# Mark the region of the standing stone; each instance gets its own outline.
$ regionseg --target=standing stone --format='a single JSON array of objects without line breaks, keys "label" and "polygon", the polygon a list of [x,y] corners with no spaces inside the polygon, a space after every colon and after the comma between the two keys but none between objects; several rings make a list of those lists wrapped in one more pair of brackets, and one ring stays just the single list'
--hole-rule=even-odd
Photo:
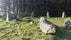
[{"label": "standing stone", "polygon": [[62,13],[62,18],[66,17],[65,16],[65,12]]},{"label": "standing stone", "polygon": [[49,12],[47,12],[47,18],[51,17],[49,16]]},{"label": "standing stone", "polygon": [[6,22],[10,21],[9,20],[9,9],[7,5],[7,9],[6,18]]},{"label": "standing stone", "polygon": [[32,19],[34,16],[34,12],[32,12],[31,15]]},{"label": "standing stone", "polygon": [[6,22],[10,21],[9,20],[9,14],[7,12]]},{"label": "standing stone", "polygon": [[47,34],[51,33],[55,33],[56,32],[55,28],[52,23],[47,20],[43,17],[41,17],[40,20],[39,24],[40,22],[40,29],[43,33]]}]

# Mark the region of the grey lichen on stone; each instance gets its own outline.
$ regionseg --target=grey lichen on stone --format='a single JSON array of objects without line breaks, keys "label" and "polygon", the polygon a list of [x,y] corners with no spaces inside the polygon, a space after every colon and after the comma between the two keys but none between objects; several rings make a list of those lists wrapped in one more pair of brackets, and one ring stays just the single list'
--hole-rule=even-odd
[{"label": "grey lichen on stone", "polygon": [[69,19],[65,19],[64,24],[65,28],[67,29],[71,29],[71,20]]},{"label": "grey lichen on stone", "polygon": [[55,33],[56,31],[55,26],[52,26],[54,25],[43,17],[41,17],[40,20],[39,24],[40,22],[40,29],[43,33],[47,34],[51,33]]}]

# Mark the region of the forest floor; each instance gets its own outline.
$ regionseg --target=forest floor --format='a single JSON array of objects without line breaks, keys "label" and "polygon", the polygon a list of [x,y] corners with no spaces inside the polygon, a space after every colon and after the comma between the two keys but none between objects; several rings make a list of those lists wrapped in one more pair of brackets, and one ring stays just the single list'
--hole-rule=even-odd
[{"label": "forest floor", "polygon": [[7,23],[3,20],[1,18],[0,23],[0,40],[71,40],[71,32],[65,29],[65,27],[63,27],[64,21],[66,18],[62,18],[58,17],[59,18],[53,17],[55,18],[47,18],[47,20],[48,20],[54,24],[55,24],[57,28],[57,32],[53,35],[50,34],[46,35],[40,31],[39,24],[39,18],[33,18],[34,22],[33,24],[27,23],[26,21],[28,20],[25,18],[23,18],[17,21],[16,20],[10,21],[8,22],[10,23]]}]

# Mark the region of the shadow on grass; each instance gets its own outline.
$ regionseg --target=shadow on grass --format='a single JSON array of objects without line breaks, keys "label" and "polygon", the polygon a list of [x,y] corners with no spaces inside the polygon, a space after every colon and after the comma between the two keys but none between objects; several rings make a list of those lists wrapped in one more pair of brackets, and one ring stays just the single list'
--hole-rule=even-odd
[{"label": "shadow on grass", "polygon": [[22,38],[22,40],[30,40],[30,38]]},{"label": "shadow on grass", "polygon": [[54,40],[71,40],[71,32],[70,32],[63,27],[58,27],[56,24],[56,31],[55,35]]}]

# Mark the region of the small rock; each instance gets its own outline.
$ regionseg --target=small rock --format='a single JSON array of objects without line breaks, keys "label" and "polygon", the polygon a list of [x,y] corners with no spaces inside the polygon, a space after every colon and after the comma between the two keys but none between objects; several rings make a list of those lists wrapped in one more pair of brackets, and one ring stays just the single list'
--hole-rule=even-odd
[{"label": "small rock", "polygon": [[27,23],[33,24],[34,23],[33,19],[27,19]]}]

